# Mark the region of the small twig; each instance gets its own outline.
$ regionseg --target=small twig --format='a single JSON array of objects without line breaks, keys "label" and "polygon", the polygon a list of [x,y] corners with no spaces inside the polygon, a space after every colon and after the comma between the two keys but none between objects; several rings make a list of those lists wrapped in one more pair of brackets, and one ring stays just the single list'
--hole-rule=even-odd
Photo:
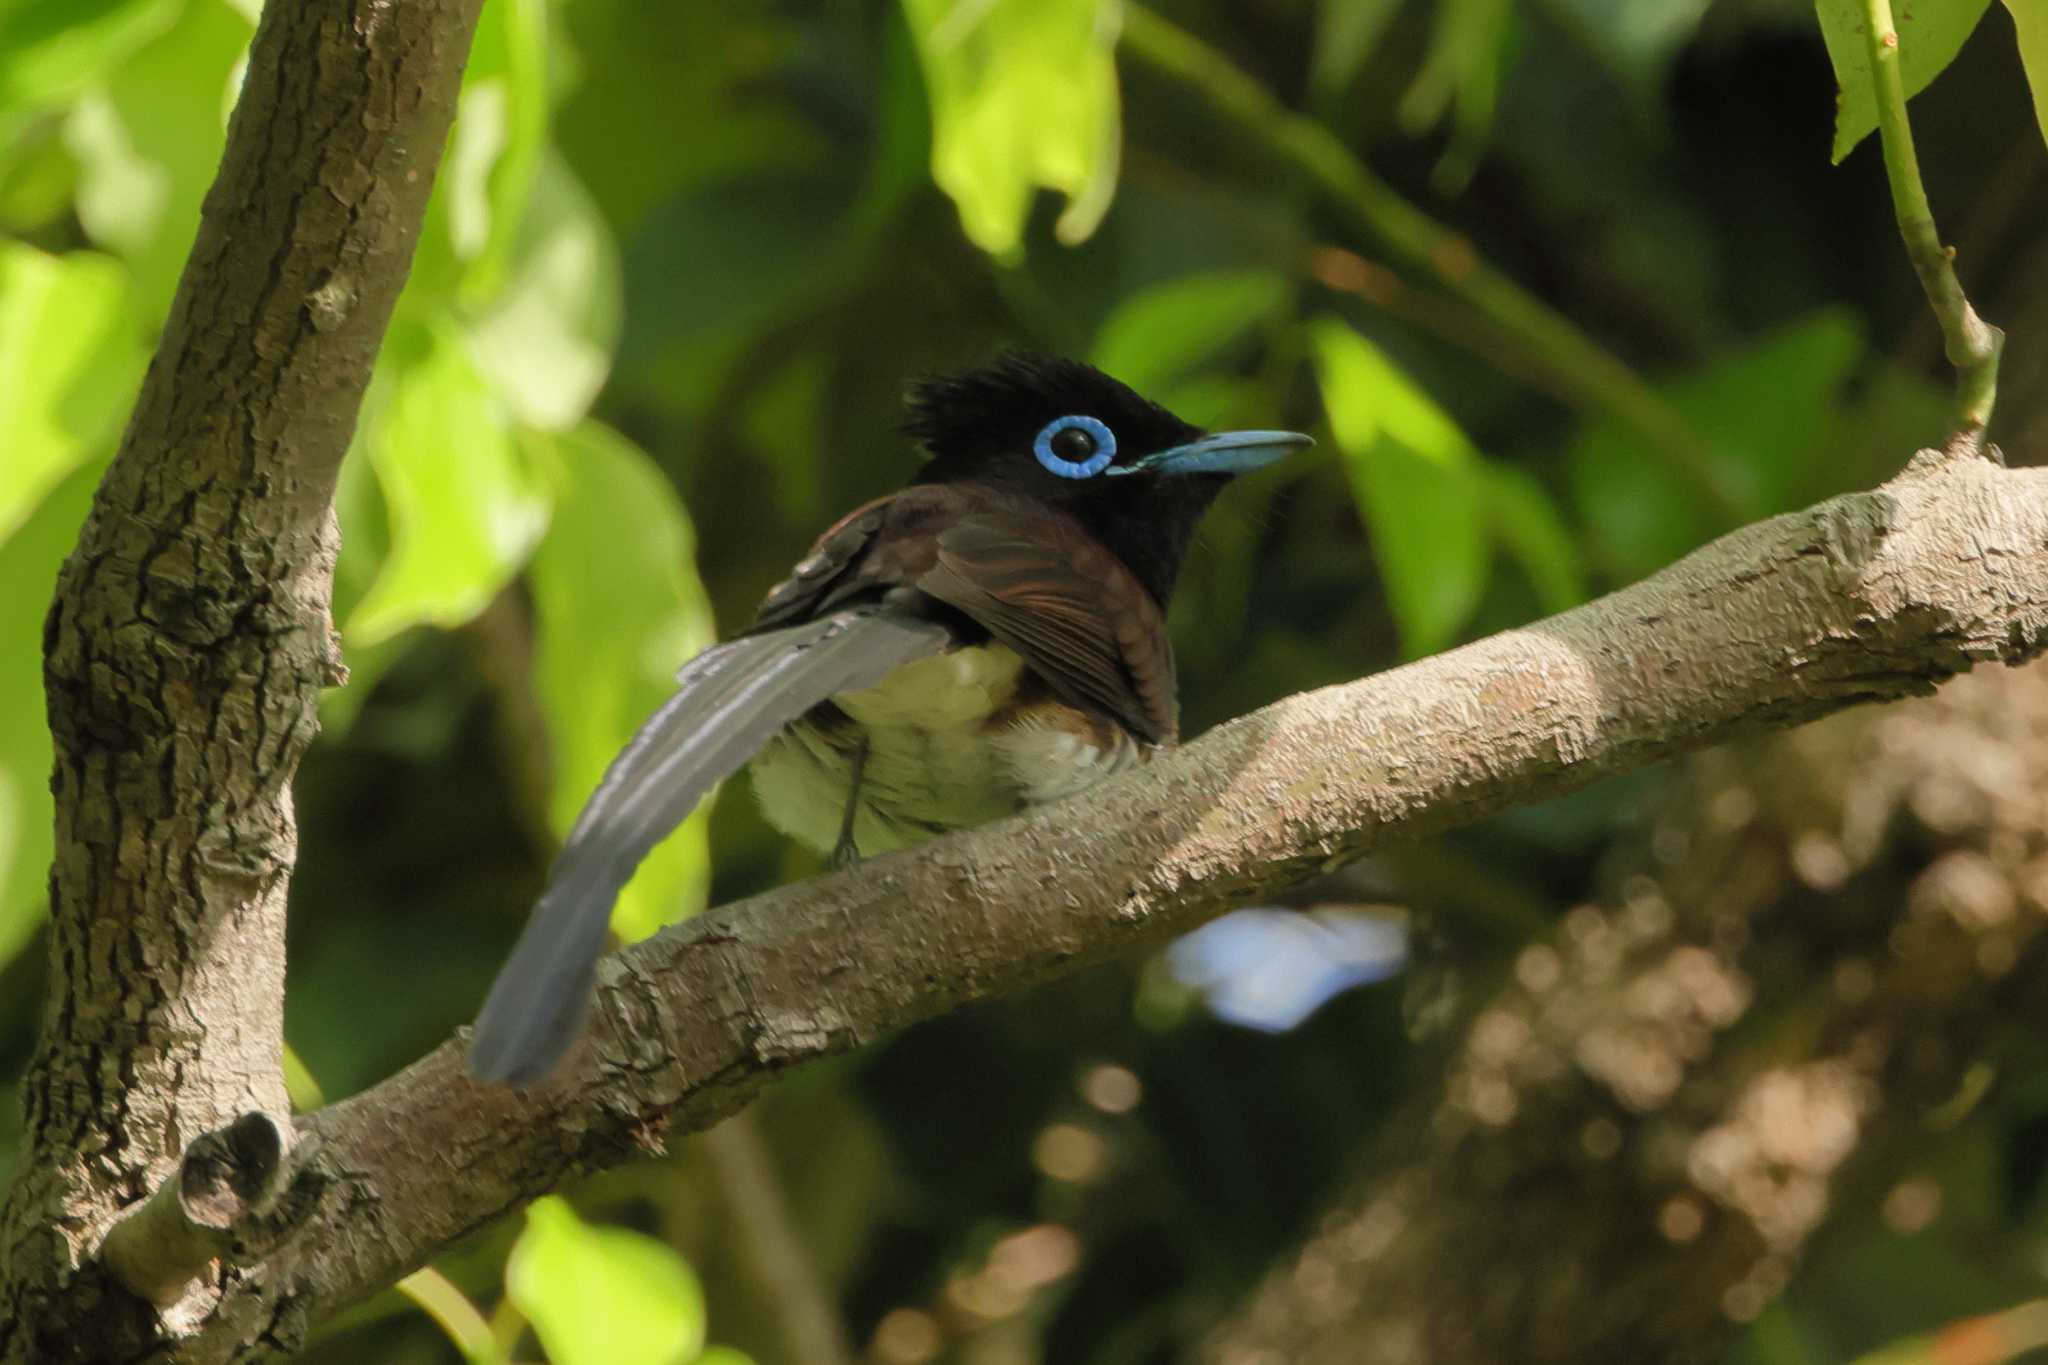
[{"label": "small twig", "polygon": [[1889,0],[1864,0],[1867,38],[1883,155],[1899,227],[1909,256],[1943,332],[1945,355],[1957,374],[1957,407],[1951,448],[1977,449],[1995,405],[1998,366],[2004,339],[2002,331],[1982,320],[1968,301],[1955,271],[1953,250],[1942,244],[1921,176],[1909,124],[1899,58],[1899,41]]},{"label": "small twig", "polygon": [[1219,111],[1316,185],[1345,212],[1360,233],[1380,243],[1389,256],[1465,302],[1516,343],[1530,364],[1550,371],[1573,402],[1612,415],[1640,436],[1731,525],[1749,519],[1756,509],[1744,508],[1712,460],[1710,449],[1693,427],[1632,369],[1566,318],[1483,261],[1468,238],[1430,218],[1372,173],[1328,128],[1291,110],[1226,57],[1176,25],[1136,4],[1125,7],[1123,49],[1201,94]]},{"label": "small twig", "polygon": [[506,1353],[493,1335],[491,1326],[467,1295],[443,1274],[432,1267],[423,1267],[398,1281],[396,1289],[437,1323],[467,1360],[482,1365],[507,1359]]}]

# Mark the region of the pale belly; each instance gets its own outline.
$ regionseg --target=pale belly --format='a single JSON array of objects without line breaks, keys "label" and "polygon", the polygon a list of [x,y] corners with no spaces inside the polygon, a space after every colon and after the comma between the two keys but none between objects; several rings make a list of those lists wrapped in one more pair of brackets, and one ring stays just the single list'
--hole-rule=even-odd
[{"label": "pale belly", "polygon": [[1139,759],[1140,745],[1118,726],[1106,726],[1101,736],[1086,737],[1055,725],[1055,709],[1032,710],[1013,720],[991,722],[992,714],[1012,701],[1023,666],[1016,653],[993,643],[917,661],[900,668],[873,688],[832,698],[848,722],[827,727],[799,721],[757,753],[749,771],[765,815],[777,829],[823,853],[833,849],[842,828],[855,757],[864,737],[867,747],[852,834],[863,857],[895,849],[947,830],[980,824],[1077,791]]}]

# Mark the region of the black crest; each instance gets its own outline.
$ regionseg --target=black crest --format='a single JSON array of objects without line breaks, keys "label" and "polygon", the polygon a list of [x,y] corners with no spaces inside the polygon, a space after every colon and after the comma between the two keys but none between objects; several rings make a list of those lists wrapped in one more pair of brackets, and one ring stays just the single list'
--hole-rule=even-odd
[{"label": "black crest", "polygon": [[950,478],[993,456],[1027,450],[1036,434],[1049,422],[1066,415],[1085,415],[1103,422],[1116,434],[1119,464],[1199,438],[1204,432],[1085,362],[1013,351],[985,366],[960,373],[925,378],[911,387],[903,430],[933,457],[924,479]]}]

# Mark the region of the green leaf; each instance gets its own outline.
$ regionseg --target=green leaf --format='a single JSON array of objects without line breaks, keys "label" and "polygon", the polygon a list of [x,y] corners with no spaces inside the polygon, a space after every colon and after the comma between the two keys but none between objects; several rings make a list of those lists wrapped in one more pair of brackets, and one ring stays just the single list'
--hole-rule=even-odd
[{"label": "green leaf", "polygon": [[1310,79],[1311,88],[1321,97],[1330,98],[1349,85],[1401,6],[1402,0],[1320,0],[1316,15],[1316,32]]},{"label": "green leaf", "polygon": [[1322,318],[1310,326],[1310,341],[1329,422],[1366,521],[1405,652],[1414,658],[1449,644],[1477,606],[1488,576],[1490,551],[1480,457],[1455,422],[1377,348],[1342,321]]},{"label": "green leaf", "polygon": [[[503,286],[521,239],[547,147],[549,124],[546,0],[507,0],[486,8],[467,67],[455,143],[451,144],[450,171],[465,173],[451,183],[451,224],[458,256],[469,263],[463,284],[465,296],[473,302],[493,298]],[[473,131],[466,149],[461,122],[474,119],[481,127],[481,139]]]},{"label": "green leaf", "polygon": [[[565,835],[610,761],[650,713],[673,692],[674,670],[714,639],[710,604],[695,570],[694,532],[678,497],[652,461],[629,441],[592,422],[555,440],[567,476],[547,535],[535,553],[529,574],[536,616],[534,686],[547,722],[553,767],[549,814],[554,827]],[[614,910],[614,925],[623,938],[638,939],[702,907],[709,889],[708,799],[676,835],[663,842],[642,864]]]},{"label": "green leaf", "polygon": [[1119,99],[1114,57],[1119,15],[1115,0],[903,0],[923,68],[933,116],[933,179],[955,200],[967,236],[990,254],[1010,258],[1018,252],[1033,193],[1040,186],[1063,193],[1069,200],[1055,227],[1060,240],[1070,245],[1085,240],[1100,222],[1113,196],[1120,152]]},{"label": "green leaf", "polygon": [[2031,92],[2038,126],[2048,140],[2048,5],[2038,0],[2005,0],[2015,25],[2019,51]]},{"label": "green leaf", "polygon": [[505,1276],[507,1295],[526,1317],[554,1365],[676,1365],[696,1359],[704,1343],[705,1307],[699,1282],[680,1256],[663,1243],[634,1231],[586,1224],[559,1196],[548,1196],[529,1206],[526,1227],[508,1258]]},{"label": "green leaf", "polygon": [[153,321],[164,316],[195,235],[201,202],[216,173],[224,142],[230,77],[246,52],[252,29],[245,16],[221,0],[187,0],[174,25],[141,48],[103,83],[104,97],[66,126],[67,143],[80,161],[79,214],[93,239],[126,258],[135,274],[133,305],[139,316]]},{"label": "green leaf", "polygon": [[[1768,335],[1749,348],[1659,386],[1674,408],[1713,446],[1713,461],[1759,515],[1789,509],[1834,486],[1814,459],[1836,419],[1842,389],[1867,351],[1856,321],[1844,310],[1824,310]],[[1651,572],[1699,545],[1721,528],[1687,483],[1643,452],[1639,437],[1607,420],[1587,428],[1566,451],[1567,479],[1579,517],[1607,574],[1625,582]]]},{"label": "green leaf", "polygon": [[30,939],[45,917],[47,878],[52,849],[52,807],[49,785],[52,756],[42,685],[42,625],[60,565],[75,544],[106,461],[96,460],[70,474],[0,548],[0,629],[0,965],[10,961]]},{"label": "green leaf", "polygon": [[1431,42],[1422,64],[1396,107],[1404,131],[1416,137],[1434,127],[1450,112],[1453,116],[1452,136],[1433,176],[1441,192],[1456,192],[1469,180],[1491,132],[1499,86],[1509,44],[1513,14],[1508,0],[1438,0]]},{"label": "green leaf", "polygon": [[[1863,0],[1816,0],[1817,13],[1839,89],[1832,159],[1837,164],[1877,127],[1876,100],[1868,52]],[[1930,84],[1953,61],[1991,0],[1893,0],[1894,23],[1900,38],[1899,66],[1905,93],[1909,99]]]},{"label": "green leaf", "polygon": [[171,24],[177,16],[184,0],[29,0],[0,11],[0,117],[67,102]]},{"label": "green leaf", "polygon": [[518,224],[514,244],[500,275],[502,288],[469,330],[480,370],[522,421],[545,430],[564,430],[582,419],[609,372],[620,324],[622,291],[616,243],[596,207],[565,165],[552,155],[543,162]]},{"label": "green leaf", "polygon": [[386,350],[394,366],[391,397],[362,444],[383,490],[390,520],[391,548],[372,587],[347,621],[344,635],[356,646],[372,645],[416,624],[459,625],[474,617],[516,573],[547,525],[549,493],[528,468],[503,403],[482,380],[458,340],[443,330],[394,338]]},{"label": "green leaf", "polygon": [[49,489],[85,459],[109,449],[127,414],[145,360],[138,324],[128,305],[128,272],[114,259],[86,251],[53,256],[23,244],[0,241],[0,430],[5,432],[5,457],[0,462],[0,542],[22,523]]},{"label": "green leaf", "polygon": [[1265,321],[1285,305],[1289,295],[1288,281],[1272,270],[1250,270],[1185,276],[1131,295],[1104,321],[1093,348],[1092,363],[1141,392],[1157,394],[1244,331]]},{"label": "green leaf", "polygon": [[1546,613],[1556,613],[1582,602],[1587,597],[1586,568],[1579,542],[1565,524],[1551,495],[1538,480],[1522,470],[1490,463],[1483,469],[1484,487],[1490,522],[1501,544],[1517,559],[1526,573],[1538,601]]}]

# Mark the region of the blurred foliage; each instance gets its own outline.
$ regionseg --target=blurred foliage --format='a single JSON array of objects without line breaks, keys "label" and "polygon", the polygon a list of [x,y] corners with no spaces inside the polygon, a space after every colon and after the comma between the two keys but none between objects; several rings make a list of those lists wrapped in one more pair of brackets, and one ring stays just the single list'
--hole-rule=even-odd
[{"label": "blurred foliage", "polygon": [[[829,519],[911,471],[896,425],[904,380],[1018,345],[1085,355],[1205,426],[1301,426],[1324,445],[1236,487],[1205,527],[1173,607],[1189,728],[1541,615],[1656,569],[1728,524],[1595,393],[1559,398],[1545,343],[1438,273],[1383,262],[1349,206],[1160,69],[1116,60],[1123,8],[1106,0],[864,0],[849,4],[496,0],[486,6],[448,156],[343,477],[335,612],[352,672],[301,775],[288,1028],[307,1098],[365,1087],[469,1018],[584,793],[687,655],[735,624]],[[1745,514],[1768,515],[1883,478],[1940,429],[1945,390],[1871,149],[1828,171],[1869,127],[1852,44],[1858,4],[1682,0],[1175,0],[1163,13],[1332,137],[1344,168],[1370,166],[1452,253],[1521,283],[1644,379]],[[1155,963],[1108,968],[916,1030],[784,1086],[762,1108],[801,1229],[870,1360],[1164,1362],[1252,1282],[1427,1062],[1438,1001],[1471,998],[1539,925],[1589,892],[1602,849],[1658,781],[1649,774],[1501,820],[1380,868],[1358,899],[1402,905],[1414,930],[1410,976],[1349,991],[1281,1037],[1226,1026]],[[0,1079],[20,1073],[38,1008],[49,814],[38,651],[43,610],[164,318],[219,150],[256,7],[231,0],[8,0],[0,5],[0,743]],[[524,1322],[553,1360],[741,1359],[701,1345],[706,1331],[776,1365],[778,1324],[690,1147],[502,1226],[333,1328],[312,1359],[432,1362],[461,1348],[529,1358]],[[1845,1359],[2038,1297],[2039,1164],[1944,1148],[1950,1220],[1912,1237],[1855,1221],[1736,1354],[1775,1365]],[[2020,68],[2048,70],[2039,7],[2009,0],[2021,43],[1977,1],[1899,7],[1924,163],[1989,317],[2044,213],[2042,145]],[[736,798],[700,815],[641,870],[615,921],[623,937],[815,868]],[[2038,1104],[1983,1140],[2043,1146]],[[0,1108],[0,1168],[17,1140],[12,1099]],[[1847,90],[1836,121],[1829,51]]]},{"label": "blurred foliage", "polygon": [[705,1351],[705,1303],[695,1275],[672,1249],[660,1241],[635,1232],[586,1224],[559,1196],[547,1196],[526,1209],[526,1229],[514,1245],[505,1270],[507,1297],[531,1322],[550,1359],[561,1365],[746,1365],[744,1357],[725,1349]]}]

